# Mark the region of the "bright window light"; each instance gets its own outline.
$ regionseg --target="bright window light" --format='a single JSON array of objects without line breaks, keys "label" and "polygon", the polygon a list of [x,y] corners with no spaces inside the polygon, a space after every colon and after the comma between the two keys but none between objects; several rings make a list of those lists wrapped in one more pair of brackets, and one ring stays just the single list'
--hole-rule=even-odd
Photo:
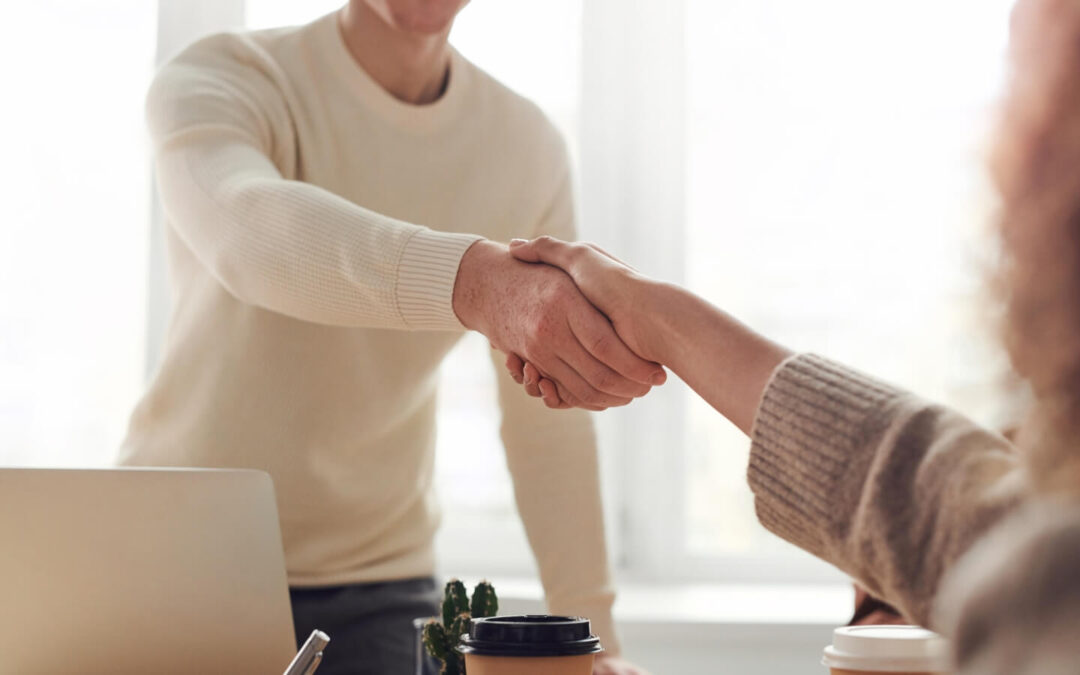
[{"label": "bright window light", "polygon": [[0,44],[0,75],[7,93],[0,109],[0,123],[7,131],[0,174],[0,209],[5,214],[0,231],[0,465],[93,465],[111,462],[126,428],[128,414],[143,389],[150,177],[142,102],[153,71],[156,28],[156,3],[136,0],[85,3],[49,1],[8,5],[3,16],[9,28]]}]

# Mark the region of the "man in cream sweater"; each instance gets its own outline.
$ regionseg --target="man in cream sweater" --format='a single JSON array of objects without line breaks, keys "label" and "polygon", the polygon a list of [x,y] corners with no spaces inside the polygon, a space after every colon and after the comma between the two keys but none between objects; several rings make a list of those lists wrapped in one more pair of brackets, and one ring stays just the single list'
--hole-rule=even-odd
[{"label": "man in cream sweater", "polygon": [[[530,358],[571,402],[595,409],[626,403],[663,380],[660,368],[633,355],[562,271],[515,261],[498,241],[544,234],[573,238],[574,224],[568,160],[560,137],[538,109],[462,58],[446,40],[463,0],[353,0],[347,8],[302,27],[209,37],[187,48],[159,71],[148,97],[148,116],[168,230],[170,271],[175,298],[163,363],[132,417],[121,460],[128,465],[252,467],[270,471],[276,486],[298,637],[319,626],[335,638],[321,673],[405,673],[412,669],[412,618],[434,613],[433,540],[439,517],[432,490],[437,371],[442,360],[467,327],[484,333],[498,349]],[[502,434],[517,501],[552,612],[588,616],[608,651],[596,672],[618,674],[640,672],[621,660],[611,617],[613,594],[605,548],[594,431],[587,413],[559,414],[538,406],[501,375]]]}]

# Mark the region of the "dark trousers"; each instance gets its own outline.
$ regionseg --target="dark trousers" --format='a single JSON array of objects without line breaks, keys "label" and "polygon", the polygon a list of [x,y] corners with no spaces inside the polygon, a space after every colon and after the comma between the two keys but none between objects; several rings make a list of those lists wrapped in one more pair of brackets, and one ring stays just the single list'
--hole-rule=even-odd
[{"label": "dark trousers", "polygon": [[[331,640],[315,675],[413,675],[417,673],[418,645],[414,619],[438,615],[440,597],[433,577],[387,582],[316,588],[291,588],[290,595],[298,646],[303,644],[314,628],[326,632]],[[428,658],[419,672],[424,675],[438,673]]]}]

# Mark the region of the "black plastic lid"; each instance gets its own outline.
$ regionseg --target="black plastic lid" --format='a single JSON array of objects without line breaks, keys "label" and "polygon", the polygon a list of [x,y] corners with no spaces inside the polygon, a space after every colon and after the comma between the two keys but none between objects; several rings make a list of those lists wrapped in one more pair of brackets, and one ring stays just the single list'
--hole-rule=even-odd
[{"label": "black plastic lid", "polygon": [[469,633],[462,637],[459,649],[462,653],[495,656],[517,656],[521,657],[566,656],[593,654],[603,651],[599,639],[591,634],[591,626],[588,619],[576,617],[537,615],[480,618],[471,620]]}]

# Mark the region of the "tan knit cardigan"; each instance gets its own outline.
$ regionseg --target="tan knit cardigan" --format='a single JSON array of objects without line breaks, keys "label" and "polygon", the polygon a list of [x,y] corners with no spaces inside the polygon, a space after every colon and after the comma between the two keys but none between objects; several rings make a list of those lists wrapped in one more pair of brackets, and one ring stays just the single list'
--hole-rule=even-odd
[{"label": "tan knit cardigan", "polygon": [[755,422],[748,475],[760,520],[772,532],[846,571],[872,592],[900,609],[911,620],[951,637],[958,672],[1002,675],[1080,673],[1080,504],[1034,497],[1020,456],[1006,439],[977,425],[952,411],[820,357],[800,354],[778,367],[764,393]]}]

